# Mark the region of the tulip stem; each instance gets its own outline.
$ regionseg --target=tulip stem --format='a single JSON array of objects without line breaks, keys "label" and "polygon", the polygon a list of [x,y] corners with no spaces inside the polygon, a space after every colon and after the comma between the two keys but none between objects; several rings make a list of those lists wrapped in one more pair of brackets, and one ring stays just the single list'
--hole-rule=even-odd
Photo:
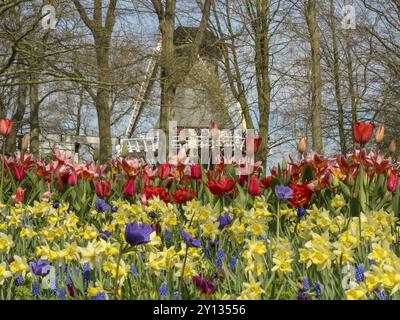
[{"label": "tulip stem", "polygon": [[119,273],[119,269],[120,263],[122,256],[125,251],[127,247],[127,245],[123,247],[121,246],[119,251],[117,263],[116,270],[116,277],[114,289],[114,299],[117,300],[118,300],[118,291],[119,283],[118,279]]},{"label": "tulip stem", "polygon": [[279,246],[280,230],[280,202],[278,199],[277,206],[277,243]]},{"label": "tulip stem", "polygon": [[2,152],[2,162],[1,175],[0,198],[0,202],[3,203],[3,189],[4,171],[5,153],[5,139],[3,139]]}]

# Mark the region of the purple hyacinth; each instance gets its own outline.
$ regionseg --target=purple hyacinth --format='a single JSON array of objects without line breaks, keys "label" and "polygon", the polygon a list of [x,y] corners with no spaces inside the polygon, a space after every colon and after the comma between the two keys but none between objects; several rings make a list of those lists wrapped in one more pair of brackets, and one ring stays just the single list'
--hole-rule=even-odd
[{"label": "purple hyacinth", "polygon": [[106,294],[104,292],[100,292],[96,294],[96,296],[91,297],[91,300],[106,300]]},{"label": "purple hyacinth", "polygon": [[134,246],[147,243],[150,242],[150,236],[152,232],[152,227],[144,224],[139,224],[136,222],[132,222],[134,223],[128,224],[126,225],[125,236],[126,241],[131,245]]},{"label": "purple hyacinth", "polygon": [[95,207],[97,211],[102,213],[107,211],[110,210],[110,207],[104,199],[97,199],[95,203]]},{"label": "purple hyacinth", "polygon": [[304,209],[302,208],[298,208],[298,209],[297,213],[299,217],[304,216],[306,213]]},{"label": "purple hyacinth", "polygon": [[59,300],[66,300],[66,292],[65,288],[61,288],[59,291],[59,295],[58,296]]},{"label": "purple hyacinth", "polygon": [[277,185],[275,188],[275,193],[279,200],[284,201],[285,201],[291,197],[293,193],[293,190],[289,187],[282,185]]},{"label": "purple hyacinth", "polygon": [[387,296],[385,290],[383,290],[377,289],[377,295],[379,300],[387,300]]},{"label": "purple hyacinth", "polygon": [[105,236],[105,238],[109,238],[110,237],[112,233],[111,232],[106,230],[106,231],[101,230],[103,229],[99,229],[99,233]]},{"label": "purple hyacinth", "polygon": [[37,276],[46,276],[50,271],[51,266],[49,262],[46,260],[40,259],[36,261],[38,262],[32,262],[34,261],[29,262],[29,265],[33,274],[34,274]]},{"label": "purple hyacinth", "polygon": [[177,300],[181,295],[181,293],[179,291],[175,291],[173,294],[173,300]]},{"label": "purple hyacinth", "polygon": [[234,254],[231,258],[230,265],[232,270],[234,270],[236,266],[237,260],[237,258]]},{"label": "purple hyacinth", "polygon": [[38,281],[34,281],[32,287],[32,296],[36,297],[41,295],[41,293],[39,283]]},{"label": "purple hyacinth", "polygon": [[24,282],[24,280],[22,276],[20,276],[16,278],[15,281],[15,285],[17,286],[21,286]]},{"label": "purple hyacinth", "polygon": [[131,266],[131,273],[133,276],[137,276],[138,274],[136,267],[133,263]]},{"label": "purple hyacinth", "polygon": [[364,275],[365,269],[365,268],[364,264],[361,264],[357,266],[356,271],[356,279],[357,283],[359,283],[363,281],[364,281],[365,277]]},{"label": "purple hyacinth", "polygon": [[170,237],[170,232],[167,230],[165,230],[164,237],[165,240],[168,240]]},{"label": "purple hyacinth", "polygon": [[226,212],[225,214],[218,217],[219,227],[220,231],[221,230],[226,226],[228,225],[231,219],[229,213],[230,212]]},{"label": "purple hyacinth", "polygon": [[321,297],[321,288],[319,283],[317,282],[315,282],[314,285],[314,289],[316,293],[318,299],[322,298]]},{"label": "purple hyacinth", "polygon": [[211,258],[210,252],[209,248],[205,247],[203,251],[204,251],[204,255],[206,259],[210,260]]},{"label": "purple hyacinth", "polygon": [[164,298],[166,298],[168,294],[168,290],[167,283],[165,282],[163,282],[159,290],[159,295]]},{"label": "purple hyacinth", "polygon": [[220,249],[221,250],[218,250],[215,264],[217,267],[221,267],[222,265],[222,261],[225,257],[225,253],[224,250]]},{"label": "purple hyacinth", "polygon": [[309,298],[306,292],[305,292],[301,290],[298,292],[297,299],[298,300],[309,300]]},{"label": "purple hyacinth", "polygon": [[309,281],[307,277],[304,277],[303,282],[303,290],[306,292],[310,290],[310,285]]},{"label": "purple hyacinth", "polygon": [[186,232],[184,231],[182,231],[182,234],[185,241],[190,247],[194,247],[199,248],[201,247],[201,243],[200,240],[193,238]]}]

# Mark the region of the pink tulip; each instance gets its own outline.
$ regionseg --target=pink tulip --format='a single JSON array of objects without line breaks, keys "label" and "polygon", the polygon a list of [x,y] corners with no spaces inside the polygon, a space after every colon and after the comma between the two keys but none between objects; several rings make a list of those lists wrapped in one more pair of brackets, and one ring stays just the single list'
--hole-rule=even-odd
[{"label": "pink tulip", "polygon": [[97,181],[95,184],[95,190],[98,197],[108,197],[112,195],[111,184],[109,181]]},{"label": "pink tulip", "polygon": [[22,181],[25,177],[25,171],[24,167],[20,166],[14,166],[13,169],[14,176],[15,180],[20,181]]},{"label": "pink tulip", "polygon": [[74,171],[72,171],[69,176],[68,180],[68,184],[72,186],[75,186],[77,184],[78,178],[77,173]]},{"label": "pink tulip", "polygon": [[16,190],[16,194],[11,197],[14,203],[17,204],[21,203],[23,201],[25,189],[21,187],[18,187]]},{"label": "pink tulip", "polygon": [[390,192],[395,192],[397,188],[398,182],[398,176],[397,174],[393,174],[389,176],[388,185],[387,187]]},{"label": "pink tulip", "polygon": [[129,179],[125,184],[123,190],[123,194],[127,197],[132,197],[135,193],[135,180],[133,179]]},{"label": "pink tulip", "polygon": [[12,120],[11,120],[7,118],[2,118],[4,119],[0,119],[0,135],[4,136],[8,136],[11,132],[13,123]]}]

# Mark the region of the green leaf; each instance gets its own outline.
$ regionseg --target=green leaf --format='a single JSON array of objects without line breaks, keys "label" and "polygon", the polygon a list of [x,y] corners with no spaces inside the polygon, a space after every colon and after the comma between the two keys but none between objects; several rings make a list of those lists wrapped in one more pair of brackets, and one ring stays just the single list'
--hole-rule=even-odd
[{"label": "green leaf", "polygon": [[302,181],[303,183],[307,181],[312,181],[314,178],[314,173],[312,167],[309,165],[308,165],[303,169],[302,176]]},{"label": "green leaf", "polygon": [[343,183],[344,182],[339,181],[339,186],[341,190],[341,191],[345,196],[346,198],[350,198],[352,197],[351,192],[348,186]]},{"label": "green leaf", "polygon": [[350,201],[350,212],[352,217],[359,217],[360,215],[361,210],[361,206],[359,201],[358,199],[353,197]]},{"label": "green leaf", "polygon": [[397,187],[395,194],[393,196],[392,203],[392,207],[395,215],[397,215],[399,213],[400,195],[400,183]]}]

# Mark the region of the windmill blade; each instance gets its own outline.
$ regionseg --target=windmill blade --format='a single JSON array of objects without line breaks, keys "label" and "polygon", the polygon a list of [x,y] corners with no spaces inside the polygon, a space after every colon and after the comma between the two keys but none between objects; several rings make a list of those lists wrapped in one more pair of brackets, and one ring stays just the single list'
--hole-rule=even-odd
[{"label": "windmill blade", "polygon": [[230,106],[228,111],[233,123],[241,126],[241,129],[246,130],[247,128],[246,120],[245,120],[242,109],[240,103],[241,102],[236,102],[236,103]]},{"label": "windmill blade", "polygon": [[126,132],[126,135],[129,139],[132,135],[138,120],[140,114],[142,109],[151,89],[154,82],[158,67],[159,59],[159,55],[161,48],[161,44],[159,43],[155,50],[154,54],[151,58],[148,64],[145,75],[145,79],[140,88],[138,97],[136,100]]}]

